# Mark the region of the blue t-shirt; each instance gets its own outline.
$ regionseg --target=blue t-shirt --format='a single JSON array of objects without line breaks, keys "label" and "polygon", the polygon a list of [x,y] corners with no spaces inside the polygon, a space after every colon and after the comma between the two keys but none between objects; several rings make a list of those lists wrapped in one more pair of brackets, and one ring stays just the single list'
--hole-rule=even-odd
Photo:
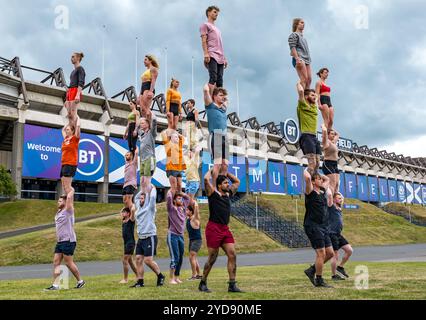
[{"label": "blue t-shirt", "polygon": [[214,133],[222,130],[222,134],[227,132],[227,117],[226,110],[223,109],[218,107],[218,106],[213,103],[212,103],[208,106],[206,106],[206,110],[208,122],[208,125],[209,133]]}]

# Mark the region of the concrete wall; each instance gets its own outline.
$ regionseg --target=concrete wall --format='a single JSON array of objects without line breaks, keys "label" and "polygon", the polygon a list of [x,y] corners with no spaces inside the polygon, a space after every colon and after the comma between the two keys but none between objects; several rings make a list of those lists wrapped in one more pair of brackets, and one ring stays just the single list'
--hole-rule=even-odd
[{"label": "concrete wall", "polygon": [[11,170],[12,168],[12,152],[4,151],[0,151],[0,165],[4,166],[7,170]]}]

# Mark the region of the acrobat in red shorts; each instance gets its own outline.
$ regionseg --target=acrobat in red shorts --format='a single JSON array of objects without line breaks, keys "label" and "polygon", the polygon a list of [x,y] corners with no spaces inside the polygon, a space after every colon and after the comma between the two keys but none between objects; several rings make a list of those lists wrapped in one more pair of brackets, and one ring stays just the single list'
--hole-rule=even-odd
[{"label": "acrobat in red shorts", "polygon": [[227,225],[218,224],[211,221],[209,221],[207,225],[205,233],[206,235],[207,244],[208,248],[216,249],[221,248],[225,244],[234,244],[235,242],[233,235]]},{"label": "acrobat in red shorts", "polygon": [[70,101],[75,101],[78,94],[78,88],[70,88],[67,93],[66,100],[67,101],[72,102]]}]

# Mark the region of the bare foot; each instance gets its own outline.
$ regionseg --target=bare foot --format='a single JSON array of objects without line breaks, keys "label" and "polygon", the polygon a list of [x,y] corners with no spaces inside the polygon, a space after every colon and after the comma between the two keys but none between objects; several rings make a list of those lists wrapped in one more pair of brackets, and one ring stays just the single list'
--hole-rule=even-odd
[{"label": "bare foot", "polygon": [[179,283],[177,281],[173,280],[172,279],[169,283],[172,285],[178,285]]},{"label": "bare foot", "polygon": [[128,284],[128,280],[123,279],[123,280],[120,281],[120,284]]},{"label": "bare foot", "polygon": [[184,282],[182,281],[178,278],[177,277],[176,281],[178,284],[182,284]]}]

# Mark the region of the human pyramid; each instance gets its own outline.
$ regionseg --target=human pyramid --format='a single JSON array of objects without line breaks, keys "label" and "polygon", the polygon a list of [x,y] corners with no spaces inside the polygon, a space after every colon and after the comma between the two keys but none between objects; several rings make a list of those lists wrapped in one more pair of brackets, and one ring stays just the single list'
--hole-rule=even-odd
[{"label": "human pyramid", "polygon": [[[215,23],[221,10],[215,6],[210,6],[206,11],[207,21],[201,25],[200,30],[205,66],[209,73],[209,82],[203,87],[204,103],[208,121],[209,139],[208,143],[214,166],[204,177],[205,191],[208,198],[210,216],[205,232],[208,251],[208,258],[202,273],[196,256],[203,245],[200,214],[196,197],[200,189],[200,165],[199,114],[194,100],[190,99],[186,105],[185,138],[179,131],[183,117],[182,97],[179,91],[180,81],[173,78],[167,94],[166,105],[168,128],[161,133],[167,156],[166,172],[171,186],[166,198],[168,217],[167,243],[171,259],[169,279],[169,285],[181,285],[180,275],[185,249],[184,233],[186,227],[189,237],[189,258],[193,274],[189,281],[200,280],[198,289],[203,292],[211,292],[206,283],[221,247],[227,256],[229,278],[228,291],[232,293],[242,293],[236,282],[236,254],[234,237],[229,228],[231,209],[231,197],[236,194],[240,184],[239,179],[228,172],[229,147],[227,133],[227,91],[223,86],[223,74],[228,65],[224,52],[221,33]],[[337,168],[338,152],[337,143],[339,136],[333,128],[334,110],[331,103],[330,89],[326,84],[329,70],[325,68],[320,70],[316,90],[309,89],[311,82],[311,61],[308,44],[303,36],[304,22],[300,19],[295,19],[289,41],[293,62],[300,79],[297,85],[299,99],[297,111],[301,132],[300,145],[308,161],[308,169],[304,172],[306,183],[306,203],[305,230],[317,255],[316,264],[304,272],[315,286],[327,286],[322,278],[322,269],[325,262],[332,259],[333,277],[342,279],[347,276],[343,267],[352,252],[352,248],[340,234],[343,227],[341,209],[343,198],[339,192],[339,172]],[[152,181],[156,168],[155,142],[157,137],[157,119],[151,109],[160,67],[159,61],[152,55],[146,55],[144,61],[146,69],[141,78],[142,84],[139,98],[129,103],[128,123],[123,137],[128,143],[128,151],[125,155],[125,174],[123,190],[124,207],[121,211],[124,248],[123,265],[124,277],[120,284],[127,284],[130,269],[135,273],[137,281],[131,288],[144,288],[144,266],[148,266],[157,276],[157,286],[164,286],[166,278],[153,258],[157,255],[158,240],[156,223],[157,191]],[[63,129],[61,180],[64,194],[58,201],[58,211],[55,218],[57,234],[54,262],[53,285],[46,290],[59,290],[60,266],[63,260],[77,280],[77,290],[86,286],[73,259],[77,243],[74,227],[74,191],[72,183],[77,170],[81,123],[77,112],[85,81],[85,71],[81,64],[84,53],[73,53],[71,60],[74,66],[66,99],[67,123]],[[321,101],[320,107],[324,120],[323,130],[324,168],[325,176],[318,173],[322,151],[316,136],[318,111],[317,98]],[[337,268],[338,252],[342,247],[346,253],[342,263]],[[185,174],[187,179],[185,193],[182,188],[182,179]],[[140,169],[140,187],[137,178],[138,165]],[[136,225],[138,241],[134,238]],[[136,261],[132,260],[136,250]]]}]

